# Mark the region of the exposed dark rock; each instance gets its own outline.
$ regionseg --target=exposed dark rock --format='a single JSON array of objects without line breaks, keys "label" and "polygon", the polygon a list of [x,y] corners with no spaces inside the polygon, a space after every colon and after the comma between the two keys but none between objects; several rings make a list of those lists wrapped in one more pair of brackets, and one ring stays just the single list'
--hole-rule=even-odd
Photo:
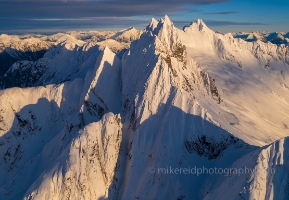
[{"label": "exposed dark rock", "polygon": [[203,135],[196,138],[198,139],[192,140],[186,140],[185,142],[185,146],[188,152],[191,153],[196,153],[200,156],[202,156],[206,157],[210,160],[215,159],[221,156],[222,156],[223,151],[227,149],[230,146],[236,144],[239,140],[239,139],[232,136],[229,137],[223,140],[217,141],[213,138]]}]

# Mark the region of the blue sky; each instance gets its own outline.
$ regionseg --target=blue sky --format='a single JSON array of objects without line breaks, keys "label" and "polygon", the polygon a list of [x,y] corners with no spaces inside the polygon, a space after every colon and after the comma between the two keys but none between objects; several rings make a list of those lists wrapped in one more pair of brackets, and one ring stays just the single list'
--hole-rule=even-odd
[{"label": "blue sky", "polygon": [[72,30],[117,30],[133,26],[139,29],[143,29],[149,22],[152,17],[158,19],[167,14],[177,27],[182,27],[199,18],[204,20],[209,27],[214,30],[224,32],[255,31],[279,31],[289,32],[289,13],[288,15],[289,4],[289,0],[194,0],[93,0],[0,0],[0,33],[53,32],[58,32]]},{"label": "blue sky", "polygon": [[[243,21],[244,25],[229,25],[223,26],[213,25],[215,29],[226,32],[229,31],[251,31],[256,30],[279,31],[289,31],[289,16],[288,12],[289,8],[289,0],[236,0],[232,1],[226,2],[219,4],[210,5],[202,6],[194,6],[194,7],[203,11],[199,13],[190,13],[187,17],[194,18],[201,18],[205,20],[228,21],[242,23]],[[236,12],[229,14],[213,14],[218,12]],[[254,23],[259,23],[259,25],[254,25]]]}]

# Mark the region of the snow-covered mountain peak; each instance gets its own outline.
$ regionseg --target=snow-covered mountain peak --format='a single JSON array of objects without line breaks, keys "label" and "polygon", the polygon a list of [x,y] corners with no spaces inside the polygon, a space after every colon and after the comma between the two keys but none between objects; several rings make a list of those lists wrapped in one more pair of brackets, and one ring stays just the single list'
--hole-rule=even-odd
[{"label": "snow-covered mountain peak", "polygon": [[64,45],[65,46],[67,50],[73,50],[77,44],[77,46],[81,46],[86,43],[80,40],[77,40],[77,39],[69,35],[65,35],[61,37],[55,42],[56,46],[58,44]]},{"label": "snow-covered mountain peak", "polygon": [[122,30],[118,32],[116,32],[116,34],[112,36],[111,35],[111,39],[113,39],[119,42],[124,42],[129,43],[137,39],[139,39],[139,38],[143,31],[135,29],[134,27],[130,27],[130,28]]},{"label": "snow-covered mountain peak", "polygon": [[155,42],[153,42],[156,49],[160,52],[164,53],[168,53],[172,49],[176,42],[179,42],[178,30],[177,29],[167,15],[162,19],[158,20],[152,19],[150,23],[147,27],[146,32],[149,36],[152,36],[157,38]]},{"label": "snow-covered mountain peak", "polygon": [[185,32],[191,30],[192,32],[196,31],[201,32],[215,32],[213,31],[207,27],[207,26],[202,19],[197,19],[197,20],[192,22],[189,26],[185,26],[183,29]]},{"label": "snow-covered mountain peak", "polygon": [[149,24],[146,29],[147,31],[151,31],[153,34],[154,35],[158,35],[160,31],[161,32],[166,32],[172,30],[174,28],[175,28],[173,23],[166,14],[165,17],[158,20],[158,21],[153,18],[151,20]]},{"label": "snow-covered mountain peak", "polygon": [[199,26],[199,30],[203,30],[206,26],[207,27],[205,23],[204,23],[202,19],[198,19],[194,22],[192,23],[195,24]]},{"label": "snow-covered mountain peak", "polygon": [[130,27],[124,30],[125,31],[136,30],[135,27]]},{"label": "snow-covered mountain peak", "polygon": [[172,22],[168,16],[169,15],[165,15],[163,21],[166,23],[172,23]]},{"label": "snow-covered mountain peak", "polygon": [[174,27],[174,24],[173,23],[167,15],[165,15],[164,18],[159,19],[159,23],[158,26],[161,27],[165,26],[170,27]]},{"label": "snow-covered mountain peak", "polygon": [[112,53],[110,49],[106,44],[103,49],[105,55],[105,52],[109,52]]},{"label": "snow-covered mountain peak", "polygon": [[158,23],[158,21],[156,19],[152,18],[149,24],[146,28],[147,31],[152,31],[157,27]]}]

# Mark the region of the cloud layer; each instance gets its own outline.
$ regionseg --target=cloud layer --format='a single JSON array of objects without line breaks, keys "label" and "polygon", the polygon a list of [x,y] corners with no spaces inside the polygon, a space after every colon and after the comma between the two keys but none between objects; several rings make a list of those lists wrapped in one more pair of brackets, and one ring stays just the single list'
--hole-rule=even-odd
[{"label": "cloud layer", "polygon": [[[75,29],[81,29],[104,28],[116,29],[131,26],[143,25],[144,28],[148,22],[148,17],[142,17],[151,15],[156,16],[160,16],[177,12],[198,12],[199,10],[187,6],[198,5],[207,5],[225,2],[231,0],[0,0],[0,34],[3,32],[39,31],[50,32],[62,30],[63,31]],[[208,20],[204,22],[213,27],[220,26],[243,25],[265,25],[260,23],[221,21]],[[235,11],[227,11],[225,12],[217,12],[203,13],[206,14],[225,15],[239,13]],[[188,21],[175,21],[175,24],[179,26],[187,25],[191,22]]]},{"label": "cloud layer", "polygon": [[75,18],[69,19],[70,18],[64,19],[6,19],[0,20],[2,30],[0,32],[9,33],[15,33],[20,34],[18,33],[35,32],[56,32],[74,30],[80,30],[103,29],[114,29],[118,30],[124,27],[128,28],[127,27],[143,25],[144,28],[148,24],[148,20],[143,20],[131,18],[123,17],[97,17],[93,18],[81,18],[73,19]]},{"label": "cloud layer", "polygon": [[90,17],[125,17],[145,15],[166,14],[177,11],[181,11],[185,5],[204,5],[224,2],[229,0],[134,0],[136,1],[128,0],[120,0],[110,1],[112,0],[99,1],[91,0],[77,1],[37,0],[39,1],[33,0],[0,0],[0,12],[2,18],[67,18]]},{"label": "cloud layer", "polygon": [[130,26],[134,26],[137,24],[143,23],[143,21],[135,18],[140,18],[140,16],[157,15],[162,15],[183,11],[188,11],[187,5],[206,5],[224,2],[229,0],[0,0],[0,32],[10,31],[35,30],[45,30],[50,31],[54,29],[58,29],[62,30],[82,28],[101,27],[117,25]]}]

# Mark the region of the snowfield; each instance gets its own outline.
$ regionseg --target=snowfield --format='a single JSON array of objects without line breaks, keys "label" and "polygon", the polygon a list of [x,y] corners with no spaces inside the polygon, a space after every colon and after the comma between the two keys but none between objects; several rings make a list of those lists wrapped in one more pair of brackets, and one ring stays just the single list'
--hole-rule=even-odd
[{"label": "snowfield", "polygon": [[[144,31],[138,31],[132,28],[116,32],[72,32],[50,36],[38,40],[50,45],[41,59],[19,60],[9,67],[1,79],[0,102],[0,199],[50,200],[69,199],[173,199],[177,200],[192,199],[253,199],[276,200],[289,198],[289,153],[289,48],[284,44],[265,43],[260,39],[248,42],[233,34],[222,34],[211,31],[201,19],[193,22],[182,30],[175,27],[169,16],[159,20],[152,19]],[[240,171],[248,168],[248,172],[226,174],[222,173],[172,173],[163,169],[175,169],[180,170],[186,169],[236,169]],[[10,45],[12,36],[1,36],[0,41],[5,39],[6,45]]]}]

